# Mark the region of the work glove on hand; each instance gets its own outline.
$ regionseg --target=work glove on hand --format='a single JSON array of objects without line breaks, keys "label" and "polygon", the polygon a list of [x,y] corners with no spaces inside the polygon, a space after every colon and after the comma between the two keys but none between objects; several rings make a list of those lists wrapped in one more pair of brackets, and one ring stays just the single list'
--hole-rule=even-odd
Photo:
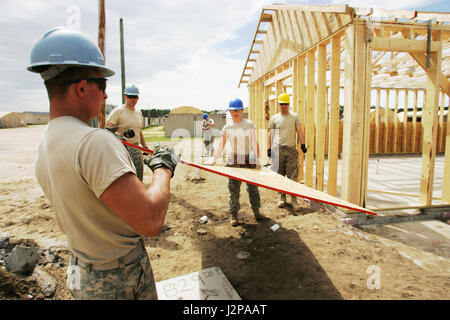
[{"label": "work glove on hand", "polygon": [[117,134],[117,130],[120,128],[117,126],[113,127],[106,127],[105,129],[112,133],[120,140],[126,141],[125,137],[121,135],[118,132]]},{"label": "work glove on hand", "polygon": [[133,138],[135,135],[135,133],[133,129],[129,129],[125,131],[124,131],[123,135],[127,138]]},{"label": "work glove on hand", "polygon": [[173,178],[176,166],[179,161],[179,156],[175,154],[174,149],[167,146],[161,146],[157,145],[154,150],[153,156],[144,160],[144,162],[153,172],[160,167],[164,167],[172,171],[172,176]]},{"label": "work glove on hand", "polygon": [[306,145],[305,144],[301,144],[301,149],[303,152],[304,153],[308,152],[307,151]]},{"label": "work glove on hand", "polygon": [[271,148],[268,148],[267,153],[267,155],[270,159],[271,157]]}]

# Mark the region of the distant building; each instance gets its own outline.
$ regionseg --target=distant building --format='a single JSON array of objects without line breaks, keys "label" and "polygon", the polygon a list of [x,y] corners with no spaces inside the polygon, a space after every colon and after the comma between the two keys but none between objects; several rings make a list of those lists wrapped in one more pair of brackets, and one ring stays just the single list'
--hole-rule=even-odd
[{"label": "distant building", "polygon": [[[201,126],[203,119],[203,112],[199,109],[194,107],[184,106],[183,107],[179,107],[171,111],[164,122],[164,127],[165,137],[172,137],[177,138],[182,136],[185,137],[202,137],[202,131]],[[209,117],[213,119],[215,123],[214,129],[217,130],[219,136],[220,131],[226,123],[226,119],[220,114],[209,114]]]},{"label": "distant building", "polygon": [[48,112],[26,111],[22,113],[25,115],[26,123],[30,125],[32,125],[47,124],[49,121],[49,112]]},{"label": "distant building", "polygon": [[11,128],[24,127],[27,125],[25,115],[23,114],[18,113],[14,112],[0,112],[0,128]]}]

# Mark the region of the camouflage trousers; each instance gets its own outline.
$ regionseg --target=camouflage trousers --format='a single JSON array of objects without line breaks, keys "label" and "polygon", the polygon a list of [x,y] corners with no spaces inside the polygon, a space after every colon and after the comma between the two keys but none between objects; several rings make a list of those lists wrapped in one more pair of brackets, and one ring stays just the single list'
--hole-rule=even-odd
[{"label": "camouflage trousers", "polygon": [[[242,182],[234,179],[229,178],[228,187],[230,195],[229,200],[229,205],[228,209],[229,213],[238,212],[240,208],[239,198],[240,196],[240,190]],[[259,190],[257,186],[250,184],[246,184],[246,188],[249,195],[249,198],[252,209],[258,209],[261,207]]]},{"label": "camouflage trousers", "polygon": [[68,270],[67,284],[70,292],[76,300],[157,300],[158,298],[153,274],[149,258],[145,250],[144,252],[128,264],[111,270],[91,270],[72,263],[74,260],[72,257]]},{"label": "camouflage trousers", "polygon": [[205,149],[206,154],[210,154],[213,155],[214,153],[214,136],[210,136],[209,139],[206,139],[206,137],[203,141]]},{"label": "camouflage trousers", "polygon": [[281,147],[276,147],[272,149],[272,159],[271,170],[276,172],[284,176],[287,176],[289,179],[297,181],[298,176],[299,172],[298,163],[298,152],[296,148],[292,147],[288,147],[280,146]]},{"label": "camouflage trousers", "polygon": [[127,146],[127,149],[134,164],[136,169],[136,174],[138,178],[142,183],[143,180],[143,171],[144,169],[143,156],[141,151],[131,147]]}]

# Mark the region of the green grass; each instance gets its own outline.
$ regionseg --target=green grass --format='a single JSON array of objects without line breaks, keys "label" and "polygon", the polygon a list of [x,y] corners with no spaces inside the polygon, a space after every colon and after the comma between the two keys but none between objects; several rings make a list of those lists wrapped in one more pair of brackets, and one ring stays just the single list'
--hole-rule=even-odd
[{"label": "green grass", "polygon": [[[148,127],[142,130],[146,142],[149,143],[165,142],[170,141],[177,141],[175,142],[181,141],[177,138],[165,137],[163,127],[161,126],[151,126],[153,127]],[[188,140],[197,139],[203,139],[199,137],[193,138],[195,137],[190,137],[192,138],[183,138],[186,139],[190,139]]]}]

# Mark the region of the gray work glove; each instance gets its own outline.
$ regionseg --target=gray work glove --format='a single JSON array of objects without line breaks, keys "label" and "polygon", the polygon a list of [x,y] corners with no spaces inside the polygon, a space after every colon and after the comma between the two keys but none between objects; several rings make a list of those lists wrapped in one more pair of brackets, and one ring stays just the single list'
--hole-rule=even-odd
[{"label": "gray work glove", "polygon": [[176,166],[179,161],[179,156],[175,153],[174,149],[167,146],[162,146],[156,145],[154,151],[153,156],[144,160],[144,162],[153,172],[160,167],[164,167],[172,171],[172,176],[173,178]]}]

